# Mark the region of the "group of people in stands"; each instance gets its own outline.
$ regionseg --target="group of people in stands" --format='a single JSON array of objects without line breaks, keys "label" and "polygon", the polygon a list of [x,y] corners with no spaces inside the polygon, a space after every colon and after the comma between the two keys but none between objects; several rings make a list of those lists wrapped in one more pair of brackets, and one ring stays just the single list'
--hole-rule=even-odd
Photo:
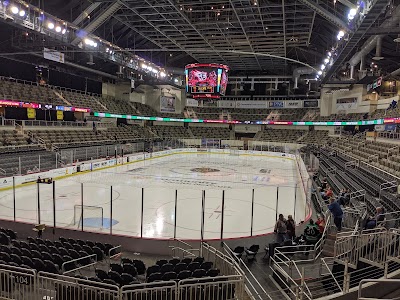
[{"label": "group of people in stands", "polygon": [[300,240],[304,240],[305,244],[312,245],[318,242],[321,237],[325,227],[325,220],[323,215],[319,215],[317,221],[310,219],[309,224],[305,228],[303,234],[299,237],[296,238],[296,231],[295,233],[296,225],[294,219],[290,214],[286,220],[283,215],[284,214],[280,214],[278,219],[275,225],[274,231],[276,234],[276,242],[281,244],[288,240],[296,243],[294,244],[298,244]]},{"label": "group of people in stands", "polygon": [[[342,229],[343,213],[342,207],[349,206],[350,202],[350,193],[351,193],[349,189],[342,189],[335,199],[333,192],[331,188],[328,183],[326,178],[324,178],[321,183],[320,192],[322,197],[325,201],[329,201],[328,209],[329,209],[333,216],[334,223],[336,226],[339,233]],[[364,229],[373,229],[385,220],[384,210],[383,207],[377,207],[375,216],[369,216],[365,221]]]}]

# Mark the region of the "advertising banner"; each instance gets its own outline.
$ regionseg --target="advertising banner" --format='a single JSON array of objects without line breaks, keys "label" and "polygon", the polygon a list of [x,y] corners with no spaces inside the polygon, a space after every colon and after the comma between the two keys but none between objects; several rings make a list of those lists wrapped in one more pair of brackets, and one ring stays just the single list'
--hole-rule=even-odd
[{"label": "advertising banner", "polygon": [[61,63],[64,63],[64,54],[60,52],[46,48],[44,48],[44,53],[43,51],[44,58],[49,60]]},{"label": "advertising banner", "polygon": [[306,108],[315,108],[319,107],[319,103],[318,100],[304,100],[303,103],[303,107]]},{"label": "advertising banner", "polygon": [[341,98],[336,100],[336,108],[338,111],[342,110],[346,110],[357,109],[357,102],[358,98],[356,97],[352,97],[350,98]]},{"label": "advertising banner", "polygon": [[268,107],[273,108],[284,108],[284,102],[282,101],[269,101],[268,105],[269,103]]},{"label": "advertising banner", "polygon": [[302,108],[303,106],[303,101],[301,100],[297,100],[295,101],[285,101],[285,108]]},{"label": "advertising banner", "polygon": [[268,107],[267,105],[267,101],[259,101],[253,100],[255,101],[249,100],[251,101],[236,101],[236,108],[253,109],[258,109],[256,108],[263,109],[264,109]]},{"label": "advertising banner", "polygon": [[223,108],[235,108],[235,104],[236,105],[235,101],[229,100],[221,100],[217,102],[218,106],[218,107]]},{"label": "advertising banner", "polygon": [[36,117],[36,110],[32,108],[27,108],[27,115],[28,119],[35,119]]},{"label": "advertising banner", "polygon": [[198,107],[199,105],[198,106],[198,101],[192,98],[187,98],[186,101],[186,106],[191,107]]},{"label": "advertising banner", "polygon": [[161,96],[160,99],[160,112],[175,112],[175,104],[176,100],[175,97],[165,96]]}]

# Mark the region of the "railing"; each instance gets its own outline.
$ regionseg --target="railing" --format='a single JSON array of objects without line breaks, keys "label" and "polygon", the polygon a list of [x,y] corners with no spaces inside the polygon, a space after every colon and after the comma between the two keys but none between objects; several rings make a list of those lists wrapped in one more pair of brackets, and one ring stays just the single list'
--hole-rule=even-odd
[{"label": "railing", "polygon": [[397,185],[397,181],[390,181],[392,182],[387,182],[380,184],[379,189],[379,201],[381,198],[382,191],[390,189],[397,189],[398,183]]},{"label": "railing", "polygon": [[[400,279],[364,279],[360,281],[358,291],[358,300],[383,300],[398,299],[398,294],[396,298],[390,297],[392,298],[386,298],[389,294],[400,290]],[[369,289],[367,288],[374,284],[379,284],[379,288]],[[367,296],[368,293],[375,295],[373,296]],[[383,296],[376,296],[377,294],[381,294]]]},{"label": "railing", "polygon": [[378,132],[378,136],[379,138],[392,139],[396,140],[400,139],[400,133],[390,132]]},{"label": "railing", "polygon": [[32,300],[55,299],[59,300],[82,299],[112,299],[116,300],[131,299],[144,299],[159,300],[176,299],[199,300],[221,300],[234,299],[241,300],[245,299],[244,294],[244,283],[242,275],[231,275],[208,278],[179,280],[179,282],[173,281],[126,285],[121,288],[115,285],[62,275],[43,272],[36,273],[33,269],[27,269],[5,265],[0,265],[1,291],[1,299],[27,299]]},{"label": "railing", "polygon": [[104,122],[96,122],[90,121],[86,122],[82,121],[54,121],[34,120],[25,120],[21,121],[23,127],[75,127],[92,129],[93,127],[93,123],[95,123],[95,127],[99,129],[100,128],[105,128],[116,127],[116,124],[112,123]]},{"label": "railing", "polygon": [[15,127],[15,123],[16,124],[14,119],[5,119],[0,117],[0,126],[6,126]]},{"label": "railing", "polygon": [[240,270],[244,279],[244,283],[247,294],[254,300],[258,299],[263,300],[273,300],[276,293],[282,294],[280,291],[267,292],[257,279],[244,262],[241,258],[236,257],[236,256],[228,245],[224,241],[222,244],[224,250],[230,257],[232,262],[238,270]]},{"label": "railing", "polygon": [[[96,254],[92,254],[87,256],[78,258],[79,259],[74,259],[63,263],[61,269],[62,273],[65,274],[71,273],[84,268],[95,265],[97,262],[97,256]],[[73,266],[69,269],[68,267],[69,265]]]}]

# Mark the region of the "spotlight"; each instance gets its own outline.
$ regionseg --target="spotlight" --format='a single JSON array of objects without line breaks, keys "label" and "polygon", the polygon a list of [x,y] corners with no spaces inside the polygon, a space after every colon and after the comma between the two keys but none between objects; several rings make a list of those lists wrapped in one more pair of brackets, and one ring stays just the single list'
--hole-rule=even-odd
[{"label": "spotlight", "polygon": [[60,26],[56,26],[55,31],[59,33],[62,31],[61,27]]},{"label": "spotlight", "polygon": [[323,63],[321,66],[321,70],[324,70],[325,69],[325,65]]},{"label": "spotlight", "polygon": [[11,9],[10,9],[13,14],[18,14],[19,10],[18,7],[14,6],[12,6]]},{"label": "spotlight", "polygon": [[320,69],[318,72],[318,75],[322,75],[322,71]]},{"label": "spotlight", "polygon": [[89,45],[93,42],[91,40],[87,39],[84,40],[85,44]]},{"label": "spotlight", "polygon": [[19,12],[19,16],[22,17],[23,17],[27,14],[26,13],[24,10],[20,10]]},{"label": "spotlight", "polygon": [[328,52],[328,56],[331,57],[332,55],[332,53],[330,52]]},{"label": "spotlight", "polygon": [[162,72],[160,72],[160,76],[163,77],[167,76],[166,75],[166,73]]},{"label": "spotlight", "polygon": [[180,82],[179,81],[178,78],[175,78],[174,81],[176,83]]},{"label": "spotlight", "polygon": [[328,57],[327,59],[326,57],[324,61],[325,63],[326,65],[329,61]]},{"label": "spotlight", "polygon": [[340,40],[341,40],[341,39],[345,34],[346,33],[342,30],[340,30],[337,36],[337,39]]},{"label": "spotlight", "polygon": [[55,26],[54,23],[50,22],[47,24],[48,29],[52,29],[50,30],[54,29]]},{"label": "spotlight", "polygon": [[108,53],[110,49],[108,48],[106,48],[106,53]]},{"label": "spotlight", "polygon": [[143,63],[141,66],[143,69],[147,69],[149,67],[147,65]]},{"label": "spotlight", "polygon": [[66,33],[66,29],[64,29],[66,28],[62,29],[61,33],[64,34]]},{"label": "spotlight", "polygon": [[348,19],[351,20],[355,18],[353,17],[355,17],[357,13],[357,9],[356,8],[352,8],[352,10],[351,8],[348,14]]},{"label": "spotlight", "polygon": [[97,47],[98,45],[95,41],[92,45],[93,47]]}]

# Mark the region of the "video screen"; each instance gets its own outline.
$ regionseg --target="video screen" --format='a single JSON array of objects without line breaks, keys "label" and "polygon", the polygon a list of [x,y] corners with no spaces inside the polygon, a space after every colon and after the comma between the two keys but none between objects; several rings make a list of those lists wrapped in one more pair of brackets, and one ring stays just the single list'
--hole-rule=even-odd
[{"label": "video screen", "polygon": [[194,98],[204,97],[205,98],[219,98],[220,95],[225,95],[226,90],[228,82],[228,75],[227,73],[229,69],[226,65],[213,64],[192,64],[185,67],[186,83],[186,91],[188,94],[192,94]]},{"label": "video screen", "polygon": [[188,85],[190,93],[215,93],[218,81],[218,77],[215,69],[200,69],[196,68],[188,70]]}]

